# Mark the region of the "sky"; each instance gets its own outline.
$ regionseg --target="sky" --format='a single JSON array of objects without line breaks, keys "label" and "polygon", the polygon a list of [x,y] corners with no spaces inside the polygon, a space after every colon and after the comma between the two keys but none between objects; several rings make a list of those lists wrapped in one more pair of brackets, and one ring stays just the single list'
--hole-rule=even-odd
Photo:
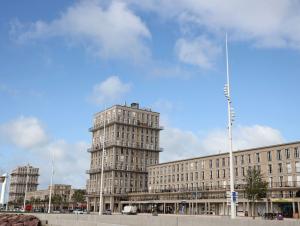
[{"label": "sky", "polygon": [[235,150],[299,140],[300,80],[300,2],[292,0],[230,0],[226,1],[218,0],[205,1],[201,0],[134,0],[122,1],[94,0],[76,1],[62,0],[46,1],[30,0],[26,1],[4,0],[0,5],[0,172],[9,172],[18,165],[30,164],[40,168],[40,188],[44,188],[50,183],[50,160],[52,155],[55,161],[54,183],[67,183],[79,188],[85,187],[87,176],[85,172],[89,167],[90,155],[86,150],[91,144],[91,134],[87,129],[92,126],[93,115],[110,105],[137,102],[142,106],[161,113],[161,125],[165,127],[161,134],[160,146],[164,149],[160,157],[161,162],[227,151],[227,105],[223,90],[226,81],[225,46],[225,34],[228,33],[229,65],[233,106],[236,114],[233,130],[233,145]]}]

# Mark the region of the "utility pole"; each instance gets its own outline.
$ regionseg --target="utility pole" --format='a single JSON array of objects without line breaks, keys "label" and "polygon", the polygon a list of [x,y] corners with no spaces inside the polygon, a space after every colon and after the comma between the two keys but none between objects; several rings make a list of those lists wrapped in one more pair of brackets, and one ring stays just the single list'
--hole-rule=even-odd
[{"label": "utility pole", "polygon": [[52,164],[51,175],[50,187],[49,191],[50,189],[49,194],[49,199],[48,210],[48,214],[52,213],[51,212],[51,207],[52,191],[53,184],[54,168],[54,160],[52,154],[51,157],[51,166]]},{"label": "utility pole", "polygon": [[232,126],[234,119],[234,112],[232,107],[230,106],[232,105],[230,93],[230,81],[229,68],[228,51],[227,36],[227,32],[226,34],[226,65],[227,83],[225,84],[224,91],[225,95],[227,99],[228,109],[228,139],[229,145],[230,165],[230,184],[231,212],[231,219],[234,219],[236,216],[236,207],[235,203],[236,199],[236,194],[234,190],[234,177],[233,162],[232,133]]},{"label": "utility pole", "polygon": [[106,107],[105,105],[104,116],[104,125],[103,129],[104,129],[103,133],[102,148],[102,152],[101,169],[101,175],[100,184],[100,188],[99,209],[99,215],[102,215],[103,213],[103,182],[104,172],[103,174],[104,168],[104,162],[105,146],[105,139],[106,133],[105,129],[106,125]]},{"label": "utility pole", "polygon": [[29,173],[29,165],[28,163],[26,170],[26,178],[25,191],[23,205],[23,210],[25,213],[26,205],[26,199],[28,187]]}]

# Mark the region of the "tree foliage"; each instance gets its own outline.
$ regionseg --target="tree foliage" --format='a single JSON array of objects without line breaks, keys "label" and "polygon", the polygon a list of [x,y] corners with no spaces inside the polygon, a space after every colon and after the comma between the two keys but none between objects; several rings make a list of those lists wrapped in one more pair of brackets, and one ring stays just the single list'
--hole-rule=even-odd
[{"label": "tree foliage", "polygon": [[72,196],[72,201],[77,203],[81,203],[85,201],[85,191],[83,190],[76,190]]},{"label": "tree foliage", "polygon": [[246,183],[245,192],[248,199],[253,201],[261,199],[266,197],[268,182],[264,181],[262,175],[260,171],[254,168],[248,170],[246,178]]}]

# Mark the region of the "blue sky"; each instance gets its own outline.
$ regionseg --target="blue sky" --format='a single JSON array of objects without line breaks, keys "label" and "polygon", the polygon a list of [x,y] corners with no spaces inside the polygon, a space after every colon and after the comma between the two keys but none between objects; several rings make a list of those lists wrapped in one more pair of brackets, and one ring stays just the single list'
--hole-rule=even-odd
[{"label": "blue sky", "polygon": [[226,104],[223,92],[226,75],[224,47],[225,31],[229,36],[230,71],[232,82],[232,97],[236,114],[234,129],[234,148],[239,149],[299,140],[299,129],[300,39],[300,4],[291,0],[264,1],[252,0],[239,1],[231,0],[225,3],[221,1],[186,1],[175,0],[176,4],[166,0],[122,1],[17,1],[1,1],[0,10],[0,99],[1,104],[0,127],[0,170],[9,172],[14,167],[29,162],[41,169],[41,188],[49,184],[49,155],[53,152],[56,160],[56,183],[71,183],[77,187],[84,187],[86,178],[85,171],[89,166],[89,155],[86,150],[92,140],[88,129],[91,125],[93,114],[112,104],[137,101],[143,106],[161,112],[161,121],[165,128],[161,135],[161,146],[165,149],[160,158],[164,161],[226,151]]}]

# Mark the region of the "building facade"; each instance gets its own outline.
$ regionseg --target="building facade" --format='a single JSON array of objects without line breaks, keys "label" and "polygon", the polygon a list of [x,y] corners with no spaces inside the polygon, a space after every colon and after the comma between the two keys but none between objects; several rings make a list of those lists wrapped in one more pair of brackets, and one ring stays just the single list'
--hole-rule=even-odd
[{"label": "building facade", "polygon": [[[104,166],[104,184],[103,188],[104,202],[103,200],[104,209],[120,210],[120,199],[123,195],[128,193],[147,190],[148,184],[148,176],[147,167],[159,163],[159,154],[161,150],[159,146],[159,135],[161,128],[159,124],[159,113],[151,111],[151,109],[141,109],[137,103],[134,103],[129,106],[123,105],[116,105],[96,114],[94,117],[93,127],[89,129],[92,134],[92,146],[88,151],[91,156],[90,169],[86,171],[89,176],[87,183],[87,203],[89,211],[98,211],[99,207],[100,187],[101,165],[103,150],[103,139],[105,139]],[[105,138],[104,137],[104,124],[105,126]]]},{"label": "building facade", "polygon": [[37,190],[39,174],[39,168],[35,168],[32,166],[29,165],[25,166],[20,166],[13,170],[11,174],[10,173],[11,178],[10,179],[9,200],[10,203],[22,203],[25,197],[26,185],[27,183],[27,192],[33,191]]},{"label": "building facade", "polygon": [[[167,212],[178,213],[182,212],[190,214],[205,214],[230,215],[230,208],[227,204],[226,192],[230,191],[229,183],[229,152],[220,154],[169,162],[154,165],[148,167],[148,192],[128,194],[122,202],[122,205],[127,205],[133,203],[139,206],[142,211],[149,211],[149,203],[154,203],[158,205],[162,212]],[[267,197],[257,202],[256,215],[268,212],[282,212],[287,216],[292,216],[300,211],[300,142],[294,142],[283,144],[244,150],[235,151],[233,155],[234,162],[235,190],[239,193],[237,210],[239,214],[251,213],[250,208],[251,203],[247,199],[244,189],[246,182],[245,181],[248,169],[255,168],[261,171],[264,180],[268,182],[268,188]]]}]

